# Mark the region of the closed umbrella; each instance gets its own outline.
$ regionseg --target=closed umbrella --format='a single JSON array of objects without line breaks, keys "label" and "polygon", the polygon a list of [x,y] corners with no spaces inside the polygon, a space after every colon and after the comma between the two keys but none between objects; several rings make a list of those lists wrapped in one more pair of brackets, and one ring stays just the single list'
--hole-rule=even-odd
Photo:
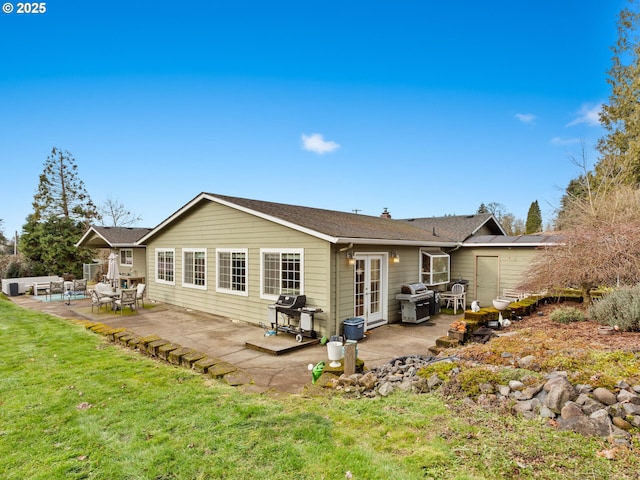
[{"label": "closed umbrella", "polygon": [[119,272],[118,268],[117,255],[112,252],[108,258],[108,266],[107,279],[111,281],[112,286],[117,284],[118,279],[119,281]]}]

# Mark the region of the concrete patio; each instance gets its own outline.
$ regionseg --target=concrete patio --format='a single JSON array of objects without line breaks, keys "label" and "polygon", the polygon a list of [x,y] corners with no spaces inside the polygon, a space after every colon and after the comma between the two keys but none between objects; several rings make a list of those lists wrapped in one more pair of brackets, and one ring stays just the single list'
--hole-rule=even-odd
[{"label": "concrete patio", "polygon": [[[30,295],[7,297],[18,305],[30,309],[37,310],[64,318],[101,323],[114,328],[123,328],[141,337],[155,335],[172,343],[201,352],[233,365],[244,372],[251,382],[242,387],[252,391],[268,391],[294,393],[301,393],[303,387],[311,382],[311,375],[307,365],[327,360],[327,348],[316,342],[302,348],[277,355],[247,347],[247,343],[272,345],[274,350],[300,346],[292,335],[282,332],[275,336],[265,337],[263,329],[257,326],[230,320],[226,318],[165,304],[146,302],[148,308],[140,308],[137,313],[123,315],[104,310],[91,312],[91,303],[89,299],[72,299],[69,306],[62,301],[44,302]],[[366,332],[365,338],[358,342],[358,357],[365,362],[365,369],[371,369],[383,364],[396,357],[412,355],[430,355],[429,348],[435,345],[436,339],[446,335],[450,324],[462,316],[441,314],[422,324],[401,323],[385,325]]]}]

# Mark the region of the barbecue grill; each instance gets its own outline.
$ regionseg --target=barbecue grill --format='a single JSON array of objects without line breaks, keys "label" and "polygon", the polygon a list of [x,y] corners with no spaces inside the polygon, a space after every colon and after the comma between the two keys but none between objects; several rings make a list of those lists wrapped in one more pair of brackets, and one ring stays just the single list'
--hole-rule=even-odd
[{"label": "barbecue grill", "polygon": [[436,313],[435,292],[428,289],[423,283],[415,283],[402,285],[400,294],[397,294],[395,298],[401,302],[401,314],[403,322],[412,323],[420,323],[430,319],[430,315]]},{"label": "barbecue grill", "polygon": [[[314,314],[323,312],[321,308],[306,307],[306,295],[280,295],[276,302],[268,306],[268,318],[272,329],[277,333],[279,331],[294,334],[298,342],[302,342],[304,336],[316,339],[317,335],[313,327],[314,319]],[[282,324],[277,323],[279,315],[284,320]]]}]

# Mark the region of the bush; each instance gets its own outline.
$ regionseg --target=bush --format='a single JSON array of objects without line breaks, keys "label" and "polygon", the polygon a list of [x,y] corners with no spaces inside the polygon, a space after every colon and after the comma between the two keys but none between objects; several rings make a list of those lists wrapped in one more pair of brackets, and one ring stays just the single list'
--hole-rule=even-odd
[{"label": "bush", "polygon": [[580,310],[574,307],[563,307],[555,310],[551,312],[550,317],[552,321],[564,324],[568,324],[574,322],[580,322],[585,321],[585,317],[584,313]]},{"label": "bush", "polygon": [[640,331],[640,286],[619,288],[605,295],[599,300],[593,303],[589,309],[589,317],[594,321],[602,325],[618,326],[621,331]]}]

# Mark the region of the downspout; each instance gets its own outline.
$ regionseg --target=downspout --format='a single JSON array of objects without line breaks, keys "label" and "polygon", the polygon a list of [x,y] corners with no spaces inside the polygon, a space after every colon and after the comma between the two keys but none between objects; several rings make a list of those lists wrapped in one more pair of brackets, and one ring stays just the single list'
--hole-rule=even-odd
[{"label": "downspout", "polygon": [[339,332],[339,324],[338,315],[340,283],[339,268],[339,258],[341,253],[353,248],[354,244],[350,243],[349,245],[343,248],[336,251],[335,272],[335,291],[334,295],[335,303],[333,310],[334,312],[334,329],[333,334],[338,336]]}]

